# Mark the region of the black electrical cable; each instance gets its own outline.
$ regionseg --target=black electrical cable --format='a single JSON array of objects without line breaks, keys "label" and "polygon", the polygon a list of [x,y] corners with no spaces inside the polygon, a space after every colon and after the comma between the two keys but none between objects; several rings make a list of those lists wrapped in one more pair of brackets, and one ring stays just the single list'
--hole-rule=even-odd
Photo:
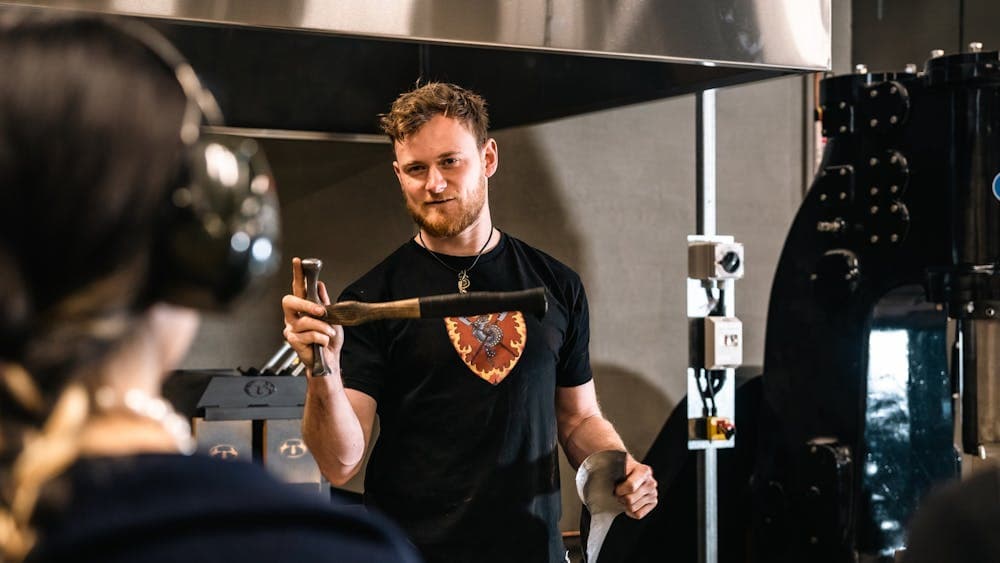
[{"label": "black electrical cable", "polygon": [[716,416],[717,410],[715,402],[715,395],[719,388],[714,388],[711,376],[711,373],[701,368],[697,368],[696,380],[700,397],[701,396],[703,416]]}]

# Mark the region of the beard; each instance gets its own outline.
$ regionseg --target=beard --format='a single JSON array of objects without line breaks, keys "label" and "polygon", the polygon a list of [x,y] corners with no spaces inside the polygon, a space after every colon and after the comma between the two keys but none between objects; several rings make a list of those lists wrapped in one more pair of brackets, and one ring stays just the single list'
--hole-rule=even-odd
[{"label": "beard", "polygon": [[462,198],[458,199],[459,208],[457,217],[452,217],[435,212],[433,220],[424,209],[422,203],[416,203],[406,198],[407,210],[416,224],[428,234],[436,238],[448,238],[453,237],[463,232],[477,220],[486,201],[486,177],[480,180],[478,189],[467,193]]}]

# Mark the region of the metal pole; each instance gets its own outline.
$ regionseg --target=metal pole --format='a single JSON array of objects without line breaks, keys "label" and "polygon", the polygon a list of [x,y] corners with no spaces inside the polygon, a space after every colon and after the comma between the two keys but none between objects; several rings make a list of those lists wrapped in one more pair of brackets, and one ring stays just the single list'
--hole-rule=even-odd
[{"label": "metal pole", "polygon": [[[705,90],[696,95],[697,148],[696,153],[697,177],[697,216],[696,225],[698,235],[716,236],[716,90]],[[717,464],[716,449],[710,444],[706,449],[696,451],[698,470],[699,549],[699,563],[717,563],[718,557],[717,549],[718,537],[717,512],[718,507],[717,490]]]},{"label": "metal pole", "polygon": [[700,92],[696,95],[696,178],[697,182],[696,225],[696,235],[716,236],[716,91],[713,89]]},{"label": "metal pole", "polygon": [[698,557],[700,563],[715,563],[718,559],[718,538],[717,521],[718,501],[715,487],[717,480],[717,450],[713,446],[697,452],[697,465],[699,481],[698,501],[699,519],[699,528],[702,530],[698,548]]},{"label": "metal pole", "polygon": [[271,369],[278,365],[278,364],[285,355],[291,351],[291,347],[286,341],[281,347],[266,363],[260,370],[263,371]]}]

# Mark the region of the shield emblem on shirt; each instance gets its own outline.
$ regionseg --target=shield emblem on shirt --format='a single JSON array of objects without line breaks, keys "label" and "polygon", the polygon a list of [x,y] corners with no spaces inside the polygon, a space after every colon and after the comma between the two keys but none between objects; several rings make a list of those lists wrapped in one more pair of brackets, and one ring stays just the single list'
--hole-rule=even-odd
[{"label": "shield emblem on shirt", "polygon": [[522,312],[507,312],[471,317],[451,317],[444,319],[449,338],[459,356],[465,364],[475,375],[494,385],[503,380],[512,370],[519,360],[526,341],[526,325]]}]

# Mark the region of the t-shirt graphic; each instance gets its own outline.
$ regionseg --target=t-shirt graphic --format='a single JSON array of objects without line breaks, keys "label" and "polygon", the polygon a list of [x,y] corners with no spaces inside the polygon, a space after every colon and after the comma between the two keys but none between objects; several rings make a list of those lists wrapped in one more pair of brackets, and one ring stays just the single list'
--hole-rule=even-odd
[{"label": "t-shirt graphic", "polygon": [[518,311],[467,317],[449,317],[444,320],[451,343],[467,367],[480,378],[494,385],[500,383],[512,370],[520,358],[527,338],[526,324],[522,313]]}]

